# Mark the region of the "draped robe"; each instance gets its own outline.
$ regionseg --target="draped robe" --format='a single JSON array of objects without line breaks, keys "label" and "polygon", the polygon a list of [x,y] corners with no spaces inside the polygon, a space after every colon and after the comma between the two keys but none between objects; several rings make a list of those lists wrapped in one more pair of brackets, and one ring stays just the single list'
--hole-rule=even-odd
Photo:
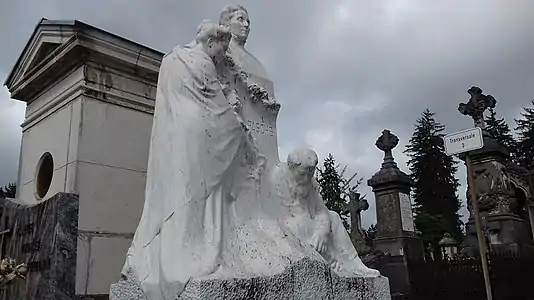
[{"label": "draped robe", "polygon": [[189,278],[211,274],[220,267],[224,240],[230,223],[228,210],[237,195],[236,182],[240,181],[239,173],[245,149],[245,137],[243,129],[222,91],[213,62],[209,56],[192,45],[184,47],[178,47],[165,56],[160,68],[147,174],[145,201],[142,217],[127,256],[126,268],[130,268],[140,282],[149,299],[170,299],[181,290]]},{"label": "draped robe", "polygon": [[315,179],[306,184],[298,184],[291,179],[290,171],[286,162],[281,162],[273,168],[270,176],[277,199],[283,208],[280,215],[285,224],[302,242],[309,244],[314,236],[317,232],[327,230],[327,250],[322,255],[325,261],[330,264],[338,275],[350,277],[375,277],[381,275],[378,271],[365,266],[361,260],[344,226],[338,213],[328,210],[319,192],[319,186]]}]

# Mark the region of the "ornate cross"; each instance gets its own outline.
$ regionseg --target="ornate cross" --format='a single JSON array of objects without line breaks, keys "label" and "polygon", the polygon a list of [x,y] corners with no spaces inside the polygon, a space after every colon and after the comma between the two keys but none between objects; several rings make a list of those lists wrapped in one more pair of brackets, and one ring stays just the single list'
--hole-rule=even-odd
[{"label": "ornate cross", "polygon": [[497,102],[493,96],[489,95],[484,95],[481,88],[474,86],[467,91],[471,96],[467,103],[460,103],[458,108],[459,112],[465,115],[471,116],[474,121],[475,127],[480,127],[481,129],[485,129],[484,115],[484,111],[489,108],[495,108]]},{"label": "ornate cross", "polygon": [[396,164],[392,155],[392,151],[398,144],[399,140],[397,136],[393,134],[388,130],[383,130],[382,134],[377,140],[375,144],[377,148],[385,153],[383,162],[381,167],[396,167]]}]

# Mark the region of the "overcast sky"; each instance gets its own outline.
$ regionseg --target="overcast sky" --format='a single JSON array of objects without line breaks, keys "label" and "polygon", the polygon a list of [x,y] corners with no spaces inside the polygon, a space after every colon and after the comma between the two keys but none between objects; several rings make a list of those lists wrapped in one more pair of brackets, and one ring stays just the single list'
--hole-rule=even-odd
[{"label": "overcast sky", "polygon": [[[246,48],[263,62],[275,84],[276,96],[282,107],[278,122],[280,154],[283,159],[296,146],[308,146],[316,150],[321,160],[330,152],[352,172],[358,172],[366,180],[379,169],[383,154],[373,145],[383,129],[388,128],[400,138],[399,146],[393,153],[401,168],[407,172],[406,157],[402,152],[411,135],[415,121],[425,108],[436,111],[438,120],[446,125],[448,133],[471,127],[473,121],[457,113],[457,104],[470,98],[466,91],[471,85],[477,85],[498,100],[497,112],[512,124],[524,105],[528,105],[534,96],[534,1],[530,0],[327,0],[242,0],[249,11],[252,31]],[[40,18],[57,19],[77,19],[164,52],[193,39],[199,22],[204,19],[218,19],[219,12],[228,1],[212,0],[1,0],[0,5],[0,79],[5,79]],[[9,93],[4,87],[0,91],[0,185],[16,179],[21,133],[20,126],[26,105],[9,99]],[[372,207],[363,216],[365,226],[375,222],[374,198],[366,183],[360,190],[368,195]],[[463,187],[458,193],[465,200],[465,168],[461,164],[459,174]]]}]

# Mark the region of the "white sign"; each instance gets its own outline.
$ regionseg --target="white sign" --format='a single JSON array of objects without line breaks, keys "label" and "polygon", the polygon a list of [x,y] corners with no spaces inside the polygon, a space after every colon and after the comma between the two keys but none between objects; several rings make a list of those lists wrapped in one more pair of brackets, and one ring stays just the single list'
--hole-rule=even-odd
[{"label": "white sign", "polygon": [[479,127],[475,127],[470,129],[450,134],[444,137],[444,142],[445,150],[447,155],[453,155],[461,153],[479,149],[484,146],[483,139],[482,131]]},{"label": "white sign", "polygon": [[409,195],[404,193],[399,193],[400,209],[401,218],[402,230],[404,231],[413,232],[415,231],[413,217],[411,200]]}]

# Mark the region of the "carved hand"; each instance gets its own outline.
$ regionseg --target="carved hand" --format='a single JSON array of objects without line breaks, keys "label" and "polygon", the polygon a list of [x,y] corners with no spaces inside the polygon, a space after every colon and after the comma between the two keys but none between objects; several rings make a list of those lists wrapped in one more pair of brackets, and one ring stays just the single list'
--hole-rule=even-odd
[{"label": "carved hand", "polygon": [[265,170],[266,160],[265,156],[260,153],[259,151],[255,151],[255,159],[256,161],[250,173],[250,178],[257,180],[260,180],[262,175],[263,174]]},{"label": "carved hand", "polygon": [[338,261],[333,261],[330,266],[332,270],[334,270],[336,272],[340,272],[341,270],[341,266]]},{"label": "carved hand", "polygon": [[232,103],[231,104],[232,108],[238,113],[241,111],[242,107],[242,103],[238,100],[237,99]]},{"label": "carved hand", "polygon": [[323,232],[319,231],[317,231],[312,237],[310,243],[313,248],[320,253],[324,253],[327,249],[327,245],[328,235]]}]

